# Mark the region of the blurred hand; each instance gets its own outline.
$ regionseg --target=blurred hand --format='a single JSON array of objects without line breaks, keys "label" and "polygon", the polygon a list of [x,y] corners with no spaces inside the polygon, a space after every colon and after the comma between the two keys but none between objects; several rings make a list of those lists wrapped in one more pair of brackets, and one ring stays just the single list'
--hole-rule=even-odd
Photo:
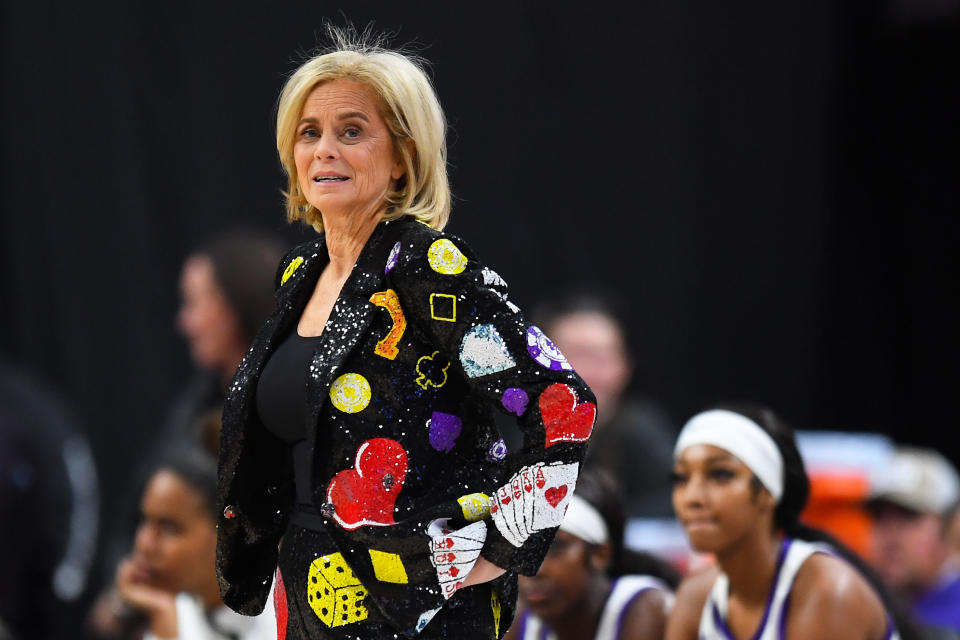
[{"label": "blurred hand", "polygon": [[477,561],[473,568],[467,576],[463,583],[463,587],[467,587],[488,582],[497,578],[505,573],[505,569],[498,567],[481,556]]},{"label": "blurred hand", "polygon": [[155,635],[162,638],[177,638],[177,620],[175,604],[175,594],[151,585],[138,579],[136,564],[131,556],[122,561],[118,568],[116,579],[116,585],[121,598],[133,607],[144,613],[150,621],[150,631]]}]

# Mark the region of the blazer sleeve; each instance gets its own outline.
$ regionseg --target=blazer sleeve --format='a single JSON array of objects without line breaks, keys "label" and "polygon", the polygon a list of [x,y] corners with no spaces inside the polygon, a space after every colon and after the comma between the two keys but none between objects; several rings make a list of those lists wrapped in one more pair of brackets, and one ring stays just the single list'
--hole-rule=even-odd
[{"label": "blazer sleeve", "polygon": [[481,555],[502,568],[532,576],[536,573],[553,539],[573,490],[596,414],[595,397],[559,351],[539,329],[526,321],[520,309],[508,297],[506,282],[496,272],[482,264],[466,243],[457,237],[436,232],[424,225],[415,224],[395,245],[387,264],[388,280],[395,289],[410,330],[420,332],[468,384],[472,396],[516,419],[524,440],[520,450],[511,453],[501,467],[497,487],[491,488],[491,511],[487,537]]}]

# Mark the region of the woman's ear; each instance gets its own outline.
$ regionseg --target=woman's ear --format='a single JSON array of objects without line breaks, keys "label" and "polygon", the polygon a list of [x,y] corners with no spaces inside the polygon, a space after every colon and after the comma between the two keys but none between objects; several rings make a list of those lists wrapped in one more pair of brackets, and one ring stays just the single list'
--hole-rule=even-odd
[{"label": "woman's ear", "polygon": [[[395,162],[391,172],[391,179],[398,180],[406,174],[406,165],[404,161],[404,154],[398,150],[395,154]],[[411,161],[411,165],[415,155],[416,148],[414,142],[411,138],[405,138],[399,143],[406,147],[407,154]]]},{"label": "woman's ear", "polygon": [[591,547],[589,562],[591,567],[599,572],[606,572],[610,565],[612,560],[612,546],[608,543],[597,545]]}]

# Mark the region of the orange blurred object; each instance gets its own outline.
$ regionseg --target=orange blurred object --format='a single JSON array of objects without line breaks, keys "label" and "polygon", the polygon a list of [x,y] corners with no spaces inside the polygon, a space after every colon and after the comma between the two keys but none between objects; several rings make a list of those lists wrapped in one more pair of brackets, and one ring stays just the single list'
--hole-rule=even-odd
[{"label": "orange blurred object", "polygon": [[846,470],[842,471],[813,471],[809,473],[811,493],[807,506],[801,515],[802,522],[827,531],[868,561],[872,559],[872,522],[863,505],[869,495],[870,483],[865,473]]}]

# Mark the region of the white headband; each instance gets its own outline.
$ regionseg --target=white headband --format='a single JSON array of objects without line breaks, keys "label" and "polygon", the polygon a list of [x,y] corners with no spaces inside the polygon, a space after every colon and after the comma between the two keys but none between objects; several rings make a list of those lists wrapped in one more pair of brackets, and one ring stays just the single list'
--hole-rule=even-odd
[{"label": "white headband", "polygon": [[689,420],[680,433],[674,451],[674,460],[689,446],[705,444],[715,446],[725,450],[736,457],[752,471],[778,503],[783,493],[783,458],[776,444],[770,435],[754,422],[738,413],[724,410],[709,410],[696,415]]},{"label": "white headband", "polygon": [[608,530],[604,520],[598,511],[588,502],[574,493],[569,502],[566,513],[559,529],[577,537],[590,544],[598,545],[606,543],[609,539]]}]

